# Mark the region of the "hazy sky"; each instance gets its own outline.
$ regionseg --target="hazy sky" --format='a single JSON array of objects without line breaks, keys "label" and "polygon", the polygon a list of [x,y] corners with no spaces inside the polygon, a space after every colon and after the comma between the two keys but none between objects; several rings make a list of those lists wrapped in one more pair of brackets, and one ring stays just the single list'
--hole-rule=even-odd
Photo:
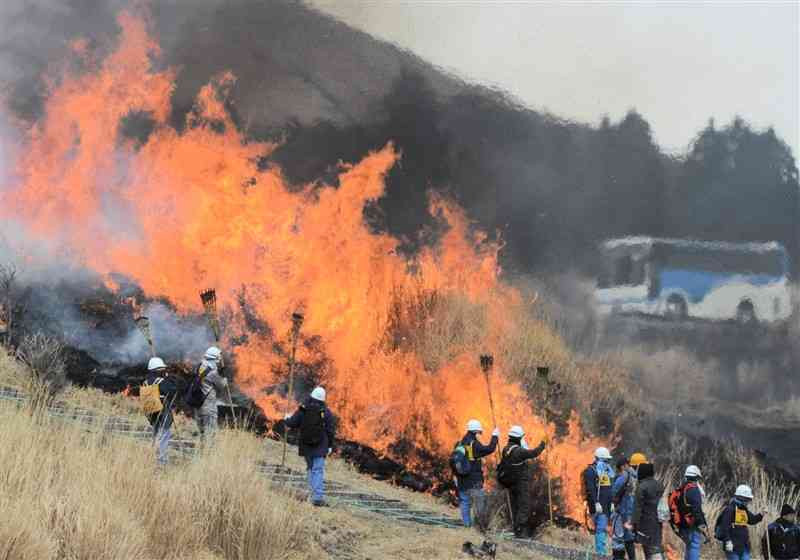
[{"label": "hazy sky", "polygon": [[736,113],[760,128],[772,125],[798,156],[800,119],[800,1],[708,2],[598,2],[594,3],[482,1],[392,1],[310,0],[312,4],[354,26],[413,51],[429,61],[469,79],[502,87],[527,105],[586,122],[598,123],[603,113],[615,120],[634,107],[651,123],[657,142],[670,151],[684,151],[694,134],[713,116],[720,123],[728,123]]}]

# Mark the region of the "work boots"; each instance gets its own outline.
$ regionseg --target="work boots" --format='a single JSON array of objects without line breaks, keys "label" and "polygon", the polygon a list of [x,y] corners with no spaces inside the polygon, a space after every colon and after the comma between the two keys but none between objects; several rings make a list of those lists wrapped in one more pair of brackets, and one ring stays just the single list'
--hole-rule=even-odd
[{"label": "work boots", "polygon": [[514,537],[518,539],[532,539],[532,532],[529,526],[523,526],[521,527],[516,527],[514,530]]}]

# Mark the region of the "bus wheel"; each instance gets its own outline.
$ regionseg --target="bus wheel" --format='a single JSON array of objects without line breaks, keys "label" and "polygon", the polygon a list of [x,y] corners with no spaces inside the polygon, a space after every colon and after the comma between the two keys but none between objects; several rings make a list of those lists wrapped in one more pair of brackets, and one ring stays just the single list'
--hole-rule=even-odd
[{"label": "bus wheel", "polygon": [[665,314],[668,319],[673,320],[682,320],[687,318],[688,314],[688,307],[686,301],[682,296],[673,293],[667,300]]},{"label": "bus wheel", "polygon": [[737,306],[736,319],[739,324],[746,325],[754,324],[757,322],[757,318],[753,303],[748,300],[744,300]]}]

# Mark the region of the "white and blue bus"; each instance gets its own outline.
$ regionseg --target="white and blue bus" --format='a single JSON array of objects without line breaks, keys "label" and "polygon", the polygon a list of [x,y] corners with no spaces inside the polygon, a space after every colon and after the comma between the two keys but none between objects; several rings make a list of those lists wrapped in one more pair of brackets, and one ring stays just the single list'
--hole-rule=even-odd
[{"label": "white and blue bus", "polygon": [[714,320],[735,320],[743,323],[780,321],[789,318],[792,312],[788,256],[782,245],[776,242],[762,243],[735,243],[636,237],[609,240],[601,244],[602,270],[595,293],[598,310],[602,313],[625,313],[658,316],[676,320],[691,318]]}]

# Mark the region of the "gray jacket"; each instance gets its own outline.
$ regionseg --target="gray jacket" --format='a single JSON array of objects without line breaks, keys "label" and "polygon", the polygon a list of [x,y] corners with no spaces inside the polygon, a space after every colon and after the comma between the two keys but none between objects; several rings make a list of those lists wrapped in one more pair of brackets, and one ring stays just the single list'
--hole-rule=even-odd
[{"label": "gray jacket", "polygon": [[216,415],[218,411],[218,398],[225,393],[225,389],[228,385],[227,379],[218,373],[218,367],[216,362],[203,359],[200,365],[200,369],[204,376],[204,380],[201,388],[206,396],[205,400],[198,413],[203,416],[212,415]]}]

